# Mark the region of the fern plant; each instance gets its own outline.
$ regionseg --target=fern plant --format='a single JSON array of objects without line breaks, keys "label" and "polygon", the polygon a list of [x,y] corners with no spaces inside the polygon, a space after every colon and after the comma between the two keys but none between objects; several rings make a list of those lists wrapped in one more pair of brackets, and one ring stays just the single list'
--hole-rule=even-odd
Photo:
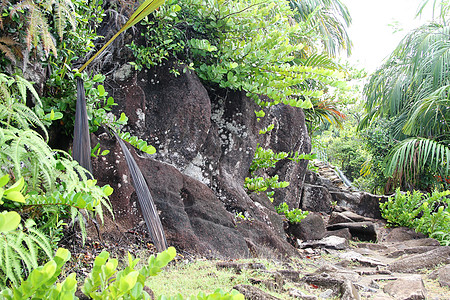
[{"label": "fern plant", "polygon": [[[31,83],[19,76],[11,77],[0,73],[0,109],[4,106],[5,110],[0,110],[0,163],[3,171],[9,174],[14,178],[20,178],[27,183],[28,191],[26,204],[33,207],[31,211],[39,215],[45,214],[49,216],[56,215],[62,212],[73,219],[78,219],[83,239],[85,238],[85,216],[81,215],[81,210],[94,211],[103,220],[103,206],[113,212],[107,198],[112,192],[112,188],[108,185],[102,187],[96,186],[96,181],[88,180],[85,170],[64,151],[50,149],[44,137],[34,130],[37,125],[42,133],[47,138],[46,126],[52,121],[59,118],[61,115],[52,111],[48,114],[44,114],[41,102]],[[27,91],[34,95],[35,106],[32,110],[26,106],[26,99]],[[44,223],[50,220],[45,218],[36,222]],[[54,211],[55,205],[61,208]],[[67,207],[68,213],[64,212]]]},{"label": "fern plant", "polygon": [[26,29],[25,43],[27,48],[27,52],[31,51],[32,47],[37,48],[41,44],[46,57],[51,51],[56,57],[57,53],[57,49],[50,31],[49,21],[45,15],[49,14],[52,16],[60,39],[62,40],[64,30],[70,23],[72,30],[76,29],[75,9],[71,0],[48,0],[42,1],[26,0],[18,3],[12,6],[10,12],[10,17],[17,17],[21,13],[25,13],[25,19],[27,24]]},{"label": "fern plant", "polygon": [[[44,118],[42,107],[42,103],[38,95],[31,82],[27,81],[23,77],[16,75],[14,77],[1,73],[0,74],[0,120],[2,120],[8,125],[14,126],[18,128],[26,129],[38,126],[47,138],[47,132],[43,122]],[[27,96],[27,92],[30,92],[33,96],[33,100],[35,105],[33,109],[30,109],[26,104]]]},{"label": "fern plant", "polygon": [[[0,36],[0,51],[4,53],[6,57],[10,59],[12,62],[16,62],[15,53],[16,51],[17,53],[17,48],[16,44],[18,44],[11,38],[6,36],[2,36],[1,38]],[[0,20],[0,24],[1,26],[1,22]]]},{"label": "fern plant", "polygon": [[[21,219],[19,213],[4,211],[0,215],[0,272],[1,276],[0,285],[4,287],[9,282],[16,284],[22,280],[22,276],[32,271],[32,269],[37,267],[41,253],[44,253],[47,257],[52,257],[52,248],[48,239],[41,231],[35,228],[36,223],[32,220],[27,220],[23,227],[20,223]],[[23,203],[25,198],[22,194],[24,187],[24,182],[22,178],[12,185],[6,188],[9,181],[9,175],[0,176],[0,204],[4,204],[4,201],[13,201]]]},{"label": "fern plant", "polygon": [[13,284],[17,284],[35,268],[39,265],[39,259],[43,253],[45,257],[51,258],[53,254],[53,250],[47,237],[39,230],[35,227],[36,223],[30,219],[26,221],[24,226],[19,225],[18,229],[7,233],[2,233],[2,237],[0,240],[0,273],[3,273],[1,285],[5,287],[8,281],[12,282]]}]

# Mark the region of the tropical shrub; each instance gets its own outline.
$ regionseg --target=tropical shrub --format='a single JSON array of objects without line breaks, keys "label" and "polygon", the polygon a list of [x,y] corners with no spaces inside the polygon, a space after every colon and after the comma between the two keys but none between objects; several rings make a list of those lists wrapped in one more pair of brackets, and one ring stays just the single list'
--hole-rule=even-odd
[{"label": "tropical shrub", "polygon": [[[176,59],[194,69],[202,80],[221,87],[245,91],[262,107],[283,103],[297,107],[308,108],[312,106],[310,98],[320,97],[323,93],[313,82],[320,82],[325,85],[340,85],[336,79],[340,76],[336,69],[336,65],[322,67],[317,61],[298,58],[304,46],[301,42],[308,32],[304,23],[291,22],[293,14],[287,2],[275,0],[267,2],[254,0],[249,2],[234,0],[224,5],[219,2],[214,5],[204,5],[203,1],[195,0],[183,1],[169,0],[154,16],[143,22],[145,29],[142,34],[145,38],[145,45],[130,44],[137,61],[133,62],[137,68],[154,66],[169,58]],[[270,99],[262,100],[261,95],[266,95]]]},{"label": "tropical shrub", "polygon": [[279,175],[269,176],[258,176],[262,173],[267,173],[268,170],[275,167],[277,162],[285,159],[297,162],[304,160],[311,160],[316,157],[312,154],[305,154],[281,152],[277,153],[270,149],[264,149],[258,145],[249,171],[251,176],[245,178],[244,188],[245,188],[250,192],[266,192],[272,202],[273,200],[274,189],[289,187],[289,182],[283,181],[279,182]]},{"label": "tropical shrub", "polygon": [[417,231],[435,238],[443,245],[450,245],[450,197],[449,199],[450,191],[434,192],[431,194],[424,194],[418,191],[408,192],[404,193],[397,189],[395,196],[390,198],[384,203],[380,204],[382,215],[392,226],[403,226],[415,229]]},{"label": "tropical shrub", "polygon": [[[289,186],[289,182],[285,181],[279,181],[279,175],[268,176],[268,175],[259,176],[256,174],[267,174],[270,168],[274,168],[277,162],[285,159],[297,162],[304,159],[307,160],[311,160],[315,158],[315,155],[311,154],[299,154],[298,152],[291,154],[284,152],[274,153],[274,151],[270,149],[264,149],[258,146],[256,150],[254,158],[250,167],[250,173],[252,177],[246,177],[245,180],[244,187],[249,192],[265,192],[272,203],[273,203],[275,190]],[[298,208],[290,210],[287,203],[283,202],[274,208],[278,213],[282,214],[292,223],[298,223],[308,215],[308,212],[304,212]],[[264,129],[260,134],[265,134]]]},{"label": "tropical shrub", "polygon": [[[365,88],[366,104],[366,116],[361,120],[360,127],[367,127],[370,123],[382,118],[393,120],[386,133],[398,142],[387,155],[384,161],[384,175],[391,178],[391,183],[404,189],[413,189],[430,190],[437,188],[443,190],[447,187],[442,185],[435,180],[440,177],[446,179],[450,176],[449,161],[450,157],[448,121],[449,83],[448,76],[450,68],[448,57],[450,46],[446,37],[450,32],[448,24],[449,12],[449,1],[433,1],[433,8],[440,8],[440,18],[434,22],[426,24],[408,33],[386,61],[370,78]],[[424,7],[429,1],[423,1],[420,12]]]}]

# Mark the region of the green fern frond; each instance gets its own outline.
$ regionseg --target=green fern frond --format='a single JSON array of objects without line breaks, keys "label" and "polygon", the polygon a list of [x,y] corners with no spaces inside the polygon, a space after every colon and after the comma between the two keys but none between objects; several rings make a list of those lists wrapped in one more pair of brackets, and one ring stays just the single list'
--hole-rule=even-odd
[{"label": "green fern frond", "polygon": [[57,54],[56,47],[52,37],[49,32],[49,28],[48,21],[43,14],[39,4],[29,0],[24,1],[20,2],[12,7],[11,14],[16,14],[20,11],[24,10],[28,11],[29,14],[27,18],[28,24],[27,23],[26,35],[25,42],[26,40],[27,52],[29,52],[32,46],[37,47],[42,39],[42,46],[46,55],[48,56],[50,51],[52,51],[56,57]]},{"label": "green fern frond", "polygon": [[63,32],[68,22],[70,24],[73,30],[75,30],[77,21],[76,22],[75,15],[75,8],[73,3],[69,0],[61,0],[57,1],[51,1],[56,6],[55,21],[56,25],[57,23],[57,29],[61,42],[63,38]]},{"label": "green fern frond", "polygon": [[52,251],[48,239],[37,229],[32,226],[33,222],[31,222],[25,231],[20,227],[16,230],[5,233],[1,233],[0,242],[0,268],[1,280],[0,284],[3,288],[10,282],[14,285],[16,285],[33,269],[39,265],[38,257],[41,255],[38,249],[42,249],[43,254],[48,258],[52,258]]},{"label": "green fern frond", "polygon": [[15,81],[14,82],[18,89],[22,98],[23,103],[26,104],[27,95],[27,91],[31,92],[31,93],[34,97],[32,99],[35,104],[41,107],[42,107],[42,103],[39,96],[37,92],[33,87],[33,83],[18,75],[15,75],[14,79]]},{"label": "green fern frond", "polygon": [[[34,220],[32,223],[26,224],[26,225],[28,236],[34,243],[34,245],[38,246],[40,250],[41,250],[50,258],[53,254],[53,250],[50,242],[46,236],[40,231],[36,228],[34,227],[35,225]],[[28,221],[26,222],[31,221],[33,220],[27,220]],[[36,258],[38,257],[37,255]]]}]

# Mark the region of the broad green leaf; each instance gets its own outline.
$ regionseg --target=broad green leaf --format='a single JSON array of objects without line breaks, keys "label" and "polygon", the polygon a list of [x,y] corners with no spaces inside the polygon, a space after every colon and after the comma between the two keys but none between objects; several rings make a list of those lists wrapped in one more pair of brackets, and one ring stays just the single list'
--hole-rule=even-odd
[{"label": "broad green leaf", "polygon": [[5,193],[7,193],[13,191],[18,191],[18,192],[22,191],[23,188],[25,183],[23,177],[22,177],[18,180],[11,186],[7,189],[6,188]]},{"label": "broad green leaf", "polygon": [[124,293],[133,288],[137,281],[138,275],[139,277],[139,273],[138,271],[135,271],[131,272],[124,277],[121,278],[119,284],[119,288],[122,293]]},{"label": "broad green leaf", "polygon": [[9,212],[5,211],[5,212],[0,213],[0,231],[1,233],[5,233],[9,231],[14,230],[17,228],[20,223],[21,219],[20,215],[16,212]]},{"label": "broad green leaf", "polygon": [[128,121],[128,117],[125,115],[126,114],[122,112],[119,119],[118,120],[119,123],[124,123]]},{"label": "broad green leaf", "polygon": [[106,94],[106,93],[105,89],[103,85],[98,85],[97,89],[100,97],[104,97]]},{"label": "broad green leaf", "polygon": [[107,104],[108,106],[115,105],[114,99],[111,97],[110,96],[107,100]]},{"label": "broad green leaf", "polygon": [[9,181],[9,175],[7,175],[9,174],[5,175],[1,177],[0,178],[0,187],[2,187],[6,185]]},{"label": "broad green leaf", "polygon": [[110,186],[108,185],[106,185],[102,188],[103,190],[104,195],[108,197],[109,196],[113,193],[114,189]]},{"label": "broad green leaf", "polygon": [[26,203],[25,198],[20,192],[16,191],[7,191],[6,193],[5,191],[4,198],[5,198],[9,200],[21,203]]}]

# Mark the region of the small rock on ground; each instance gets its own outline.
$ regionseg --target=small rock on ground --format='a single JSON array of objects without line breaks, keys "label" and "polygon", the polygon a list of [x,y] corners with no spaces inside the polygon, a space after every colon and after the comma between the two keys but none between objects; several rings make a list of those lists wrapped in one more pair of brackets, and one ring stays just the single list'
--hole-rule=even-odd
[{"label": "small rock on ground", "polygon": [[233,288],[238,291],[245,296],[246,299],[255,300],[279,300],[279,298],[273,296],[252,285],[237,285],[233,287]]},{"label": "small rock on ground", "polygon": [[419,300],[426,299],[426,290],[423,282],[421,276],[411,276],[407,278],[401,278],[391,282],[385,285],[383,291],[398,300]]}]

